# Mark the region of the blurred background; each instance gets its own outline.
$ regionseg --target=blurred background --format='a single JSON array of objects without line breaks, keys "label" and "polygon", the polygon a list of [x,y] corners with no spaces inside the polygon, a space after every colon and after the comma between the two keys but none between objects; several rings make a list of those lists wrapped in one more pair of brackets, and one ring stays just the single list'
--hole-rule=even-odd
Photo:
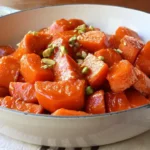
[{"label": "blurred background", "polygon": [[26,9],[38,7],[52,5],[67,4],[84,3],[88,3],[93,4],[91,3],[97,4],[101,4],[114,5],[121,6],[125,7],[132,8],[148,12],[150,12],[150,0],[0,0],[0,6],[8,6],[13,8],[22,9]]}]

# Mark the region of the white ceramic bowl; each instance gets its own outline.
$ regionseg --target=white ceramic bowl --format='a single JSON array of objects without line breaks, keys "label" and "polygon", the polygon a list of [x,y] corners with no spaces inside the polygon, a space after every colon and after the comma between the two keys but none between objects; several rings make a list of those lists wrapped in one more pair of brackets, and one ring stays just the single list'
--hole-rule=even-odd
[{"label": "white ceramic bowl", "polygon": [[[0,108],[0,132],[6,135],[19,140],[34,144],[43,145],[53,146],[70,147],[84,147],[91,146],[108,144],[116,142],[130,138],[140,134],[150,129],[150,105],[146,105],[138,108],[120,112],[116,113],[100,115],[96,115],[84,117],[55,117],[44,115],[37,115],[27,114],[3,108]],[[14,45],[22,39],[24,34],[31,30],[37,30],[41,28],[49,26],[53,21],[62,18],[78,18],[82,19],[89,24],[94,26],[99,27],[104,31],[108,33],[114,33],[117,27],[122,25],[133,29],[139,33],[146,41],[150,39],[150,15],[146,13],[134,10],[117,7],[110,6],[94,5],[65,5],[63,6],[58,6],[48,7],[30,10],[17,13],[0,18],[0,44],[10,44]]]}]

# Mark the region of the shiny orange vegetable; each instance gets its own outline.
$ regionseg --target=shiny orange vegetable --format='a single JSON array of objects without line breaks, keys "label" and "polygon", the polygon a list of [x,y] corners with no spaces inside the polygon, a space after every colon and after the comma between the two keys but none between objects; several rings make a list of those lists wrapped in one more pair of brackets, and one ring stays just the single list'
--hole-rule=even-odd
[{"label": "shiny orange vegetable", "polygon": [[137,91],[133,89],[130,89],[125,92],[125,93],[130,103],[132,108],[134,108],[145,105],[150,103],[150,101]]},{"label": "shiny orange vegetable", "polygon": [[84,59],[83,65],[82,63],[82,67],[86,67],[90,70],[87,72],[87,76],[86,76],[89,83],[92,87],[96,88],[101,86],[104,82],[106,78],[108,71],[108,65],[102,61],[98,58],[91,54],[87,54],[89,55]]},{"label": "shiny orange vegetable", "polygon": [[34,54],[25,54],[27,55],[23,55],[22,59],[20,61],[20,69],[21,73],[24,78],[26,82],[34,83],[36,81],[43,81],[47,80],[49,81],[53,80],[53,74],[50,68],[46,69],[42,68],[41,58],[38,55]]},{"label": "shiny orange vegetable", "polygon": [[40,105],[44,107],[47,110],[51,112],[53,112],[57,110],[58,109],[62,108],[74,110],[80,110],[83,108],[84,104],[84,97],[85,81],[81,80],[76,80],[74,81],[68,81],[50,82],[36,82],[35,84],[36,96]]},{"label": "shiny orange vegetable", "polygon": [[113,49],[109,48],[110,49],[102,49],[98,51],[97,51],[93,54],[97,57],[102,56],[104,60],[105,64],[106,62],[109,67],[110,67],[114,64],[120,62],[118,61],[122,60],[122,58],[120,54],[118,53]]},{"label": "shiny orange vegetable", "polygon": [[31,103],[37,103],[37,99],[36,97],[34,85],[29,83],[13,82],[11,82],[9,86],[9,90],[12,97],[16,100],[20,100]]},{"label": "shiny orange vegetable", "polygon": [[106,103],[106,107],[108,112],[114,112],[119,111],[126,110],[131,108],[131,106],[126,96],[123,92],[119,93],[107,92],[105,96]]},{"label": "shiny orange vegetable", "polygon": [[9,83],[12,82],[17,81],[19,75],[19,71],[20,67],[19,63],[16,59],[11,56],[5,56],[1,58],[0,61],[0,86],[8,88],[9,87]]},{"label": "shiny orange vegetable", "polygon": [[86,107],[85,105],[86,109],[86,112],[93,114],[101,114],[105,113],[105,106],[104,95],[104,91],[100,90],[101,91],[96,91],[93,95],[89,96],[86,102]]},{"label": "shiny orange vegetable", "polygon": [[5,87],[0,87],[0,97],[4,97],[9,95],[9,89]]},{"label": "shiny orange vegetable", "polygon": [[138,80],[136,81],[134,85],[133,85],[135,89],[136,89],[143,94],[147,95],[148,96],[149,95],[150,97],[150,78],[148,77],[141,71],[135,67],[134,69]]},{"label": "shiny orange vegetable", "polygon": [[10,108],[16,110],[25,112],[30,113],[39,114],[43,112],[43,108],[39,105],[30,103],[26,103],[23,101],[16,100],[9,96],[7,96],[1,100],[0,105],[2,107]]},{"label": "shiny orange vegetable", "polygon": [[134,84],[137,80],[136,73],[135,75],[134,68],[130,62],[126,60],[121,60],[120,62],[115,64],[110,68],[107,78],[109,82],[111,89],[114,92],[122,92],[133,85],[134,85]]},{"label": "shiny orange vegetable", "polygon": [[124,38],[122,38],[120,43],[119,48],[122,52],[121,54],[123,58],[127,60],[131,63],[133,64],[134,63],[136,58],[138,54],[142,49],[144,45],[144,43],[140,40],[137,39],[133,37],[128,36],[124,36]]},{"label": "shiny orange vegetable", "polygon": [[150,76],[150,41],[146,43],[146,44],[138,56],[135,63],[138,68],[140,68],[140,70],[142,70],[146,75]]},{"label": "shiny orange vegetable", "polygon": [[90,51],[88,52],[94,52],[98,50],[103,48],[107,48],[108,44],[108,40],[107,37],[105,33],[100,31],[88,31],[90,32],[82,33],[84,34],[78,36],[78,40],[81,45],[88,50]]},{"label": "shiny orange vegetable", "polygon": [[69,110],[62,108],[55,111],[55,112],[50,115],[55,116],[85,116],[89,115],[89,114],[82,111]]}]

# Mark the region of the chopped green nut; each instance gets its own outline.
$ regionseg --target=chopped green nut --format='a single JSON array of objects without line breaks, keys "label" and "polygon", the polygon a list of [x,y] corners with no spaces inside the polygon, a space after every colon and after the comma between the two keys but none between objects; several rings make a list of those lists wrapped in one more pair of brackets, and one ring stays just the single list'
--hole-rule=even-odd
[{"label": "chopped green nut", "polygon": [[82,70],[82,74],[87,74],[89,72],[89,68],[88,67],[84,67]]},{"label": "chopped green nut", "polygon": [[28,34],[31,34],[37,36],[38,34],[38,32],[34,31],[29,31]]},{"label": "chopped green nut", "polygon": [[77,30],[79,34],[82,33],[86,32],[86,26],[87,25],[83,24],[79,26],[74,30],[76,32]]},{"label": "chopped green nut", "polygon": [[89,85],[86,89],[86,94],[89,95],[93,94],[94,92],[93,88],[90,86]]},{"label": "chopped green nut", "polygon": [[90,25],[89,28],[90,30],[94,30],[94,27]]},{"label": "chopped green nut", "polygon": [[81,55],[82,57],[81,52],[77,52],[76,55],[77,57],[81,57]]},{"label": "chopped green nut", "polygon": [[52,68],[52,66],[50,65],[44,65],[42,66],[40,67],[44,69]]},{"label": "chopped green nut", "polygon": [[82,58],[84,58],[85,59],[87,55],[88,54],[84,51],[82,51],[81,54]]},{"label": "chopped green nut", "polygon": [[119,49],[114,49],[117,53],[122,54],[122,51]]},{"label": "chopped green nut", "polygon": [[99,58],[102,62],[103,61],[105,60],[103,56],[98,56],[98,60]]},{"label": "chopped green nut", "polygon": [[77,40],[77,36],[74,36],[70,38],[69,41],[69,46],[71,47],[75,46],[76,40]]},{"label": "chopped green nut", "polygon": [[66,48],[64,47],[66,46],[60,46],[60,50],[62,54],[67,54],[68,52]]},{"label": "chopped green nut", "polygon": [[50,44],[49,43],[48,48],[53,48],[53,49],[57,47],[56,44]]},{"label": "chopped green nut", "polygon": [[77,62],[80,66],[83,62],[83,59],[77,59]]},{"label": "chopped green nut", "polygon": [[47,58],[44,58],[40,61],[44,64],[46,64],[43,66],[47,65],[48,67],[49,68],[53,66],[54,64],[55,66],[55,61],[51,59]]},{"label": "chopped green nut", "polygon": [[54,50],[50,48],[46,48],[48,49],[44,50],[42,54],[44,58],[46,57],[50,57],[53,51]]}]

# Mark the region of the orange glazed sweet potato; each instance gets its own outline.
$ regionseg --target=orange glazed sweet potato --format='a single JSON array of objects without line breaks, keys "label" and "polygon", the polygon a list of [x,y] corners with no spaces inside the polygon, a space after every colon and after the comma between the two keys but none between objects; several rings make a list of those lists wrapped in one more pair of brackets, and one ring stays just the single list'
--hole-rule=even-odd
[{"label": "orange glazed sweet potato", "polygon": [[69,110],[62,108],[55,111],[55,112],[50,115],[55,116],[85,116],[89,115],[89,114],[82,111]]},{"label": "orange glazed sweet potato", "polygon": [[74,110],[79,110],[83,108],[84,104],[84,97],[85,81],[83,80],[76,80],[74,81],[68,81],[50,82],[36,82],[35,84],[36,96],[40,105],[44,107],[47,110],[51,112],[53,112],[57,110],[58,109],[62,108]]},{"label": "orange glazed sweet potato", "polygon": [[131,108],[130,104],[126,96],[123,92],[119,93],[107,92],[105,96],[106,104],[106,108],[108,112],[114,112],[119,111],[126,110]]},{"label": "orange glazed sweet potato", "polygon": [[107,48],[108,44],[108,40],[106,34],[104,32],[98,31],[91,31],[87,32],[83,34],[78,36],[78,40],[81,45],[88,50],[90,51],[88,52],[94,52],[98,50],[103,48]]},{"label": "orange glazed sweet potato", "polygon": [[127,60],[131,63],[133,64],[135,61],[138,54],[142,49],[144,45],[144,43],[140,40],[133,37],[128,36],[124,36],[124,38],[122,38],[120,43],[119,48],[122,52],[121,54],[123,58]]},{"label": "orange glazed sweet potato", "polygon": [[26,82],[34,83],[36,81],[49,81],[53,80],[54,76],[53,78],[53,74],[51,70],[52,69],[47,68],[47,69],[42,68],[41,58],[38,55],[34,54],[26,54],[25,56],[24,54],[20,61],[20,69],[21,73],[24,78]]},{"label": "orange glazed sweet potato", "polygon": [[146,43],[146,44],[138,56],[136,60],[135,65],[147,75],[150,76],[150,41]]},{"label": "orange glazed sweet potato", "polygon": [[90,70],[89,71],[87,74],[87,76],[86,76],[89,83],[92,87],[96,88],[102,85],[104,82],[106,78],[108,71],[108,65],[93,55],[92,54],[88,54],[88,56],[84,59],[84,63],[83,61],[82,67],[86,67]]},{"label": "orange glazed sweet potato", "polygon": [[19,75],[19,71],[20,67],[19,63],[16,59],[11,56],[5,56],[1,58],[0,61],[0,86],[8,88],[9,87],[9,83],[12,82],[17,81]]},{"label": "orange glazed sweet potato", "polygon": [[20,100],[31,103],[37,103],[37,99],[36,97],[34,85],[29,83],[13,82],[11,82],[9,86],[9,90],[12,97],[16,100]]},{"label": "orange glazed sweet potato", "polygon": [[13,47],[9,46],[0,46],[0,57],[6,56],[12,54],[15,50]]},{"label": "orange glazed sweet potato", "polygon": [[150,101],[137,91],[133,89],[130,89],[125,92],[125,93],[127,97],[127,98],[129,101],[132,108],[134,108],[145,105],[150,103]]},{"label": "orange glazed sweet potato", "polygon": [[101,91],[96,91],[95,93],[88,97],[87,102],[86,100],[86,104],[85,108],[86,106],[86,111],[87,113],[96,114],[101,114],[105,113],[105,106],[104,95],[104,91],[100,90]]},{"label": "orange glazed sweet potato", "polygon": [[104,60],[105,63],[110,67],[114,64],[119,62],[121,59],[122,61],[122,59],[121,55],[114,50],[110,48],[108,49],[102,49],[98,51],[97,51],[93,54],[97,57],[102,56]]},{"label": "orange glazed sweet potato", "polygon": [[135,73],[134,68],[130,62],[126,60],[121,60],[120,62],[113,65],[110,69],[107,76],[107,80],[108,80],[112,91],[115,92],[122,92],[133,85],[134,85],[134,84],[137,80],[136,74]]}]

